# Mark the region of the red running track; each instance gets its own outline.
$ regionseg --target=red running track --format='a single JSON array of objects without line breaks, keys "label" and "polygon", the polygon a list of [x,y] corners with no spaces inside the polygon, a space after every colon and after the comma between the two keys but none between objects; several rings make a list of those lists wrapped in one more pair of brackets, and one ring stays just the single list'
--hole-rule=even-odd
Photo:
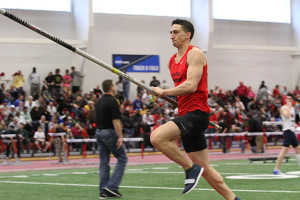
[{"label": "red running track", "polygon": [[[11,162],[8,164],[1,162],[0,165],[0,173],[14,172],[31,171],[53,170],[64,169],[89,168],[94,168],[99,166],[99,158],[89,158],[85,159],[70,159],[68,163],[58,163],[57,160],[35,161],[31,161]],[[247,159],[251,157],[277,156],[280,150],[281,149],[274,149],[270,150],[269,149],[267,154],[255,154],[248,152],[242,154],[235,152],[227,154],[223,154],[219,152],[216,153],[212,152],[209,153],[209,157],[211,161],[226,160],[234,160]],[[128,155],[128,165],[137,165],[150,164],[154,164],[173,163],[167,157],[161,154],[157,155],[152,155],[149,153],[151,155],[145,155],[143,159],[139,155],[135,156]],[[112,163],[116,163],[116,159],[112,156],[111,161]],[[289,153],[293,153],[293,149],[290,149]]]}]

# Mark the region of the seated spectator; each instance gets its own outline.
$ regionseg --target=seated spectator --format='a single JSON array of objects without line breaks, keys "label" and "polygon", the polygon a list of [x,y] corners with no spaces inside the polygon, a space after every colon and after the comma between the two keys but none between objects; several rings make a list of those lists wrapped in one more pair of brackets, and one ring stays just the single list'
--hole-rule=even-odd
[{"label": "seated spectator", "polygon": [[36,106],[31,110],[30,115],[31,113],[32,125],[32,126],[34,130],[37,130],[38,122],[40,120],[41,116],[42,115],[38,106]]},{"label": "seated spectator", "polygon": [[[10,143],[7,144],[6,151],[6,159],[9,160],[10,155],[10,151],[12,147],[15,150],[14,146],[12,145],[14,142],[14,141],[13,137],[11,137],[9,138],[10,142]],[[12,124],[8,126],[9,128],[2,133],[4,134],[16,134],[15,128],[16,127]],[[16,151],[15,153],[17,153]]]},{"label": "seated spectator", "polygon": [[147,91],[143,94],[142,99],[143,105],[144,103],[147,107],[149,105],[153,98],[151,92],[149,91]]},{"label": "seated spectator", "polygon": [[27,153],[31,152],[30,151],[30,144],[31,140],[30,139],[32,135],[31,133],[24,129],[24,124],[22,123],[21,122],[17,130],[16,131],[17,144],[18,150],[18,155],[19,159],[21,156],[20,152],[23,152],[23,145],[25,144],[27,149]]},{"label": "seated spectator", "polygon": [[[34,142],[38,149],[44,151],[42,152],[47,152],[45,151],[49,148],[50,144],[47,140],[46,142],[45,135],[45,134],[42,130],[41,126],[39,126],[37,131],[34,134],[34,141],[36,142]],[[41,146],[45,147],[42,150]]]},{"label": "seated spectator", "polygon": [[25,102],[24,106],[28,107],[29,113],[33,108],[34,107],[36,106],[36,102],[34,100],[33,102],[33,97],[32,96],[28,96],[28,100],[26,101]]},{"label": "seated spectator", "polygon": [[47,121],[45,116],[43,115],[42,115],[38,123],[38,127],[39,125],[42,129],[42,132],[46,133],[44,134],[47,135],[48,134],[49,126],[49,121]]},{"label": "seated spectator", "polygon": [[6,124],[4,120],[1,120],[0,123],[0,137],[2,133],[3,134],[4,131],[8,129],[7,128]]},{"label": "seated spectator", "polygon": [[5,111],[4,112],[5,108],[3,105],[0,105],[0,121],[5,119],[6,118]]},{"label": "seated spectator", "polygon": [[15,106],[13,105],[11,105],[9,110],[7,116],[10,115],[15,116],[16,112]]},{"label": "seated spectator", "polygon": [[51,116],[49,111],[47,109],[47,105],[44,101],[44,103],[42,103],[39,109],[42,116],[43,114],[45,116],[47,121],[49,121]]},{"label": "seated spectator", "polygon": [[47,107],[47,110],[51,116],[54,116],[57,111],[57,110],[52,101],[50,101]]},{"label": "seated spectator", "polygon": [[22,116],[26,123],[27,124],[31,125],[32,122],[31,115],[29,112],[27,107],[24,107],[23,111],[21,112],[21,116]]},{"label": "seated spectator", "polygon": [[21,113],[23,111],[24,105],[23,101],[20,101],[18,106],[17,106],[15,110],[17,111],[15,112],[20,112]]},{"label": "seated spectator", "polygon": [[121,117],[121,121],[123,125],[123,131],[124,137],[131,137],[133,134],[134,129],[133,128],[133,121],[128,110],[124,110],[122,113]]},{"label": "seated spectator", "polygon": [[83,139],[83,132],[84,130],[82,126],[78,123],[76,123],[75,126],[74,125],[71,129],[71,133],[74,139]]},{"label": "seated spectator", "polygon": [[97,85],[96,86],[93,90],[94,94],[98,97],[97,98],[101,97],[103,93],[101,89],[99,84]]},{"label": "seated spectator", "polygon": [[24,97],[21,93],[16,100],[14,102],[15,107],[18,107],[20,102],[23,102],[24,104]]},{"label": "seated spectator", "polygon": [[17,113],[17,114],[13,119],[13,121],[8,124],[8,128],[9,127],[13,126],[15,130],[17,130],[20,123],[24,123],[24,120],[21,118],[19,113]]},{"label": "seated spectator", "polygon": [[239,97],[236,97],[235,107],[241,109],[239,110],[245,111],[245,106],[244,106],[243,102],[241,102]]},{"label": "seated spectator", "polygon": [[71,116],[69,111],[65,111],[61,117],[60,118],[64,123],[66,120],[69,121],[73,121],[73,120],[72,116]]},{"label": "seated spectator", "polygon": [[138,94],[136,98],[133,102],[133,110],[142,110],[143,102],[142,102],[140,94]]}]

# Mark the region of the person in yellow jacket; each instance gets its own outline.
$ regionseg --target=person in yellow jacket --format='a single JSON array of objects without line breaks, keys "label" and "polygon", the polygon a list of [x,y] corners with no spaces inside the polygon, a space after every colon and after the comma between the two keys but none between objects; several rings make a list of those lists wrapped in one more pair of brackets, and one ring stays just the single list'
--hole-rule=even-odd
[{"label": "person in yellow jacket", "polygon": [[20,70],[14,74],[13,75],[13,85],[14,85],[16,89],[19,94],[24,94],[24,92],[23,88],[25,80],[23,75],[21,71]]}]

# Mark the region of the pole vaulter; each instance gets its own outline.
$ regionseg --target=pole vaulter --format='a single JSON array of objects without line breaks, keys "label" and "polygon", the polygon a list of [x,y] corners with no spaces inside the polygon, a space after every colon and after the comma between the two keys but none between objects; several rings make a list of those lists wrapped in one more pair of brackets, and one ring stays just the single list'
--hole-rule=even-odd
[{"label": "pole vaulter", "polygon": [[[36,26],[31,24],[12,14],[8,12],[4,9],[0,7],[0,13],[5,16],[18,23],[45,37],[58,44],[76,53],[93,62],[120,76],[135,84],[144,88],[144,89],[153,93],[153,89],[152,88],[133,78],[119,70],[107,64],[95,57],[79,49],[52,35]],[[174,100],[166,96],[163,96],[159,98],[161,98],[176,106],[177,106],[177,102]],[[210,125],[217,129],[222,129],[220,126],[212,122],[209,122]]]}]

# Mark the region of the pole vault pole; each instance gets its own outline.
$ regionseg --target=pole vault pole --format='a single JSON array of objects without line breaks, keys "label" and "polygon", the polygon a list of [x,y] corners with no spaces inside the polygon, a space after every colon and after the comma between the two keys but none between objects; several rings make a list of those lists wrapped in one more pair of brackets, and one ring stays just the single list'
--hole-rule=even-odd
[{"label": "pole vault pole", "polygon": [[[0,13],[5,16],[22,25],[43,36],[64,47],[76,53],[93,62],[120,76],[135,84],[144,88],[144,89],[153,93],[154,92],[152,88],[133,78],[119,70],[107,64],[95,57],[81,50],[50,34],[36,26],[31,24],[12,14],[8,12],[4,9],[0,7]],[[161,96],[161,98],[176,106],[177,106],[177,102],[174,100],[166,96]],[[222,128],[216,124],[212,122],[208,123],[214,127],[218,129]]]}]

